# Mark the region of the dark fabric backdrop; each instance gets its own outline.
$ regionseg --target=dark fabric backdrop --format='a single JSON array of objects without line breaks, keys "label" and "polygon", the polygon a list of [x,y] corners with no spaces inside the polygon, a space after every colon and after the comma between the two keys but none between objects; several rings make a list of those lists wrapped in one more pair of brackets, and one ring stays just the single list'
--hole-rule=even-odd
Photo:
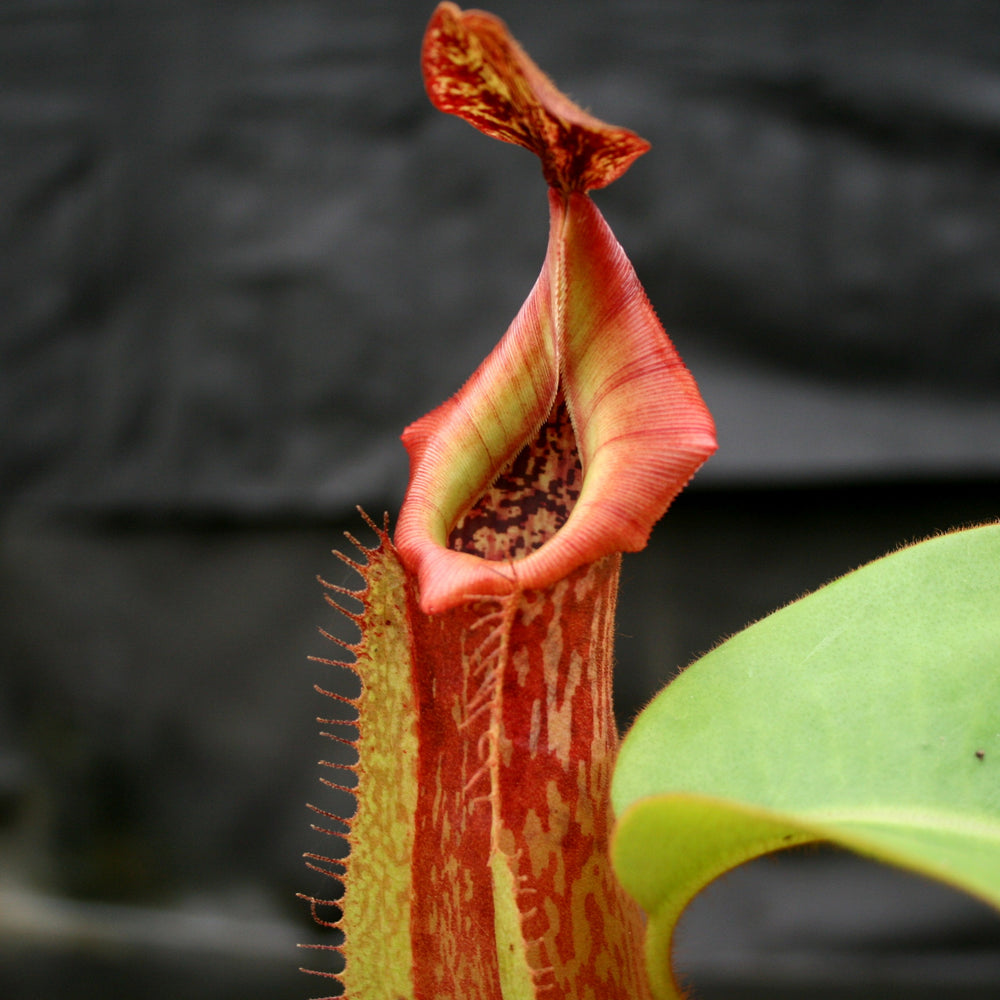
[{"label": "dark fabric backdrop", "polygon": [[[398,429],[452,392],[504,329],[538,273],[547,231],[543,182],[531,154],[490,141],[431,108],[423,93],[417,55],[429,5],[290,0],[244,3],[8,0],[0,14],[3,100],[4,371],[2,479],[7,497],[103,509],[342,510],[359,500],[395,500],[406,475]],[[996,475],[1000,465],[1000,419],[994,399],[1000,372],[1000,122],[995,3],[703,2],[586,3],[506,3],[501,10],[542,65],[582,104],[649,137],[654,147],[620,182],[597,197],[719,417],[722,449],[703,476],[713,483],[952,472]]]},{"label": "dark fabric backdrop", "polygon": [[[0,995],[20,1000],[95,984],[94,996],[306,996],[291,942],[311,936],[293,892],[314,888],[297,857],[312,844],[303,801],[318,798],[315,680],[332,683],[303,657],[326,652],[313,628],[339,629],[319,597],[315,573],[350,582],[328,553],[360,504],[396,511],[407,473],[399,430],[457,388],[510,322],[540,268],[547,230],[544,186],[535,160],[431,109],[423,92],[417,54],[431,4],[317,0],[6,0],[0,7],[0,861]],[[1000,480],[1000,7],[989,1],[722,0],[497,2],[494,7],[546,71],[582,105],[649,138],[654,146],[616,185],[595,195],[717,416],[721,448],[657,532],[651,550],[626,562],[619,659],[622,721],[674,670],[743,623],[906,539],[999,514]],[[852,997],[899,977],[931,933],[912,914],[931,913],[944,957],[921,982],[953,997],[994,995],[1000,983],[996,923],[970,904],[892,883],[872,900],[856,895],[882,878],[834,857],[749,890],[757,908],[722,957],[719,934],[733,897],[709,905],[685,952],[709,1000],[755,982],[774,1000],[787,985],[818,997],[814,971]],[[840,948],[853,947],[881,904],[882,950],[825,966],[801,928],[827,921]]]}]

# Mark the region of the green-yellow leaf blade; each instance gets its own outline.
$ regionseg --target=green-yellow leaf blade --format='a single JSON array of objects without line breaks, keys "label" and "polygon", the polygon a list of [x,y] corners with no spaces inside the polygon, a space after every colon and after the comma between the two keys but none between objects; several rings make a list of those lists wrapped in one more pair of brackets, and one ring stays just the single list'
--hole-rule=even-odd
[{"label": "green-yellow leaf blade", "polygon": [[618,877],[650,915],[647,956],[658,997],[678,996],[669,968],[669,944],[675,923],[692,895],[718,875],[749,858],[798,842],[827,839],[870,856],[942,879],[1000,907],[1000,524],[937,537],[878,560],[753,625],[699,660],[651,703],[622,745],[612,797],[620,818],[613,850]]}]

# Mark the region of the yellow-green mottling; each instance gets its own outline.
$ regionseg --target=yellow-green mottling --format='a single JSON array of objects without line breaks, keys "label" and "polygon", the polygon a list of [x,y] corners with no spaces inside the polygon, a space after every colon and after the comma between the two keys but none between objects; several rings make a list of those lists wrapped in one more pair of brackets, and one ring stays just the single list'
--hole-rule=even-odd
[{"label": "yellow-green mottling", "polygon": [[[362,723],[357,744],[359,787],[365,789],[351,824],[349,878],[345,880],[342,926],[348,942],[353,942],[342,977],[347,995],[373,1000],[410,1000],[415,996],[411,973],[411,876],[414,827],[413,818],[417,803],[417,755],[416,708],[413,696],[411,646],[407,617],[404,572],[391,545],[385,542],[369,556],[365,610],[359,623],[363,637],[355,650],[362,689],[358,705]],[[357,946],[365,942],[378,942],[378,948]]]}]

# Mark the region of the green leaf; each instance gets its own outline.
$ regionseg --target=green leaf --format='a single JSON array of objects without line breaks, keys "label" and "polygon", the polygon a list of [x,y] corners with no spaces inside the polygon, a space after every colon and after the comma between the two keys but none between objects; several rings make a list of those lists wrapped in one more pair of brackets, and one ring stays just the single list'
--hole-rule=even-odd
[{"label": "green leaf", "polygon": [[647,961],[657,997],[680,996],[670,968],[670,946],[676,921],[691,898],[715,877],[750,858],[797,843],[828,840],[877,859],[938,878],[1000,907],[1000,523],[935,537],[867,565],[747,628],[690,666],[645,709],[622,745],[611,795],[619,819],[612,850],[617,877],[648,913]]}]

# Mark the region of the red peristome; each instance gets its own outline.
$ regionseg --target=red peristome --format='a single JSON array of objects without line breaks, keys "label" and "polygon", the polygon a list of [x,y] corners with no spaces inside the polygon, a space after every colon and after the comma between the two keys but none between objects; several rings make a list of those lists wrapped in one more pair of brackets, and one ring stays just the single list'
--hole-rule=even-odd
[{"label": "red peristome", "polygon": [[593,201],[578,192],[564,198],[550,191],[550,208],[562,234],[559,277],[552,280],[562,309],[558,322],[562,383],[585,475],[579,500],[562,533],[566,539],[572,532],[577,549],[593,554],[644,548],[653,525],[717,446],[713,420],[693,378],[660,323],[630,262]]},{"label": "red peristome", "polygon": [[508,562],[483,559],[481,555],[451,550],[447,538],[463,515],[532,439],[551,412],[558,393],[557,341],[551,328],[551,292],[547,265],[543,268],[538,280],[504,337],[457,394],[404,430],[403,441],[410,455],[410,478],[395,534],[396,545],[406,565],[418,575],[424,611],[441,612],[472,596],[507,594],[517,585]]},{"label": "red peristome", "polygon": [[649,143],[629,130],[606,124],[584,111],[558,90],[511,36],[505,24],[495,16],[478,10],[461,11],[453,2],[440,3],[426,30],[422,56],[424,79],[431,101],[442,111],[462,117],[487,135],[528,148],[540,157],[546,182],[563,192],[602,188],[622,175],[636,158],[649,149]]},{"label": "red peristome", "polygon": [[[525,305],[495,350],[453,398],[415,423],[403,436],[411,458],[411,478],[395,535],[402,559],[418,576],[423,610],[440,613],[473,595],[495,595],[548,587],[575,569],[611,553],[642,549],[654,524],[716,447],[714,423],[692,377],[658,320],[629,261],[595,205],[585,194],[550,191],[550,239],[542,272]],[[481,494],[531,442],[541,422],[552,418],[559,398],[565,398],[570,420],[565,448],[578,448],[584,476],[573,507],[541,544],[486,557],[450,547],[447,536]]]}]

